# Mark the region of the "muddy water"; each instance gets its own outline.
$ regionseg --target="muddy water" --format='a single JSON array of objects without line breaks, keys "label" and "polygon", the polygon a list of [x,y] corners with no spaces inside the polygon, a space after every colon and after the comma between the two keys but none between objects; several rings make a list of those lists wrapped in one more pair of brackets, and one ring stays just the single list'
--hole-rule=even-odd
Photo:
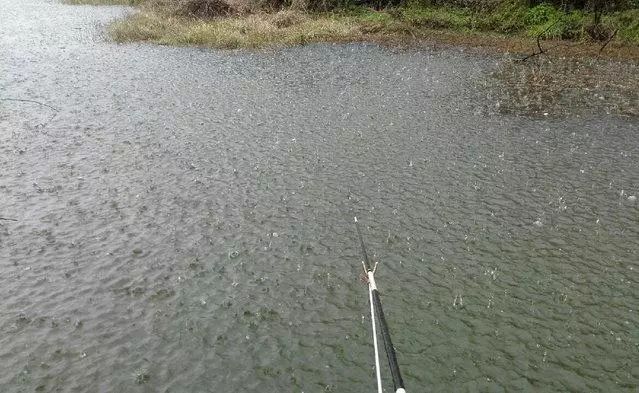
[{"label": "muddy water", "polygon": [[456,50],[395,52],[372,45],[324,45],[251,53],[108,43],[101,35],[105,23],[125,12],[117,8],[74,7],[38,0],[0,0],[0,213],[0,366],[1,392],[370,392],[374,387],[366,287],[358,281],[360,257],[351,216],[360,216],[369,250],[381,262],[377,277],[409,391],[636,391],[638,382],[639,314],[639,201],[639,123],[631,118],[593,115],[542,119],[495,113],[492,95],[477,89],[478,81],[492,71],[495,61]]}]

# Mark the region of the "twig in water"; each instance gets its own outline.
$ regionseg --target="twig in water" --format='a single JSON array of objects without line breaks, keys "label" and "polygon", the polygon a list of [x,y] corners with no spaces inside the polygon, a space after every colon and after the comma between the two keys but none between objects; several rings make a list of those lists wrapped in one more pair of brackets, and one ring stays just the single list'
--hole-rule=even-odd
[{"label": "twig in water", "polygon": [[44,123],[40,124],[41,127],[44,127],[56,117],[58,112],[59,112],[59,109],[48,104],[39,101],[27,99],[7,98],[0,98],[0,101],[4,101],[21,102],[38,104],[38,105],[46,107],[54,111],[54,112],[50,118]]},{"label": "twig in water", "polygon": [[21,102],[34,103],[43,106],[47,107],[57,112],[59,109],[45,103],[40,102],[35,100],[24,99],[8,98],[0,98],[0,101],[10,101]]}]

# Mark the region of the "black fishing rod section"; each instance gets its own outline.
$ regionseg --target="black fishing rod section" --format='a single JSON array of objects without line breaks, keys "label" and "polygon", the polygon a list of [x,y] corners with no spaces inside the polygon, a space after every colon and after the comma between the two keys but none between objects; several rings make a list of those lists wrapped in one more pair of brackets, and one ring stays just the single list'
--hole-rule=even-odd
[{"label": "black fishing rod section", "polygon": [[363,262],[372,292],[372,301],[375,309],[375,313],[378,317],[378,322],[382,337],[393,381],[394,387],[396,393],[406,393],[405,388],[400,369],[398,364],[395,350],[392,341],[386,320],[381,301],[374,277],[375,270],[376,266],[372,268],[359,226],[357,217],[354,218],[357,233],[359,238],[363,256]]}]

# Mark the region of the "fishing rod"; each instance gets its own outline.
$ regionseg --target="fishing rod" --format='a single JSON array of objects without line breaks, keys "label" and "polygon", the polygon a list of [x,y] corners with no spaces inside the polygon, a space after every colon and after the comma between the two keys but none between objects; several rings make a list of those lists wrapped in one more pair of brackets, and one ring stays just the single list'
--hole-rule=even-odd
[{"label": "fishing rod", "polygon": [[359,226],[357,217],[354,217],[355,224],[361,247],[363,256],[362,263],[368,280],[369,288],[369,299],[371,306],[371,314],[375,355],[377,383],[378,387],[378,393],[382,393],[378,347],[377,348],[376,315],[378,320],[381,333],[394,385],[395,393],[406,393],[403,380],[401,374],[385,317],[382,307],[380,296],[376,284],[374,276],[377,266],[377,262],[372,268]]}]

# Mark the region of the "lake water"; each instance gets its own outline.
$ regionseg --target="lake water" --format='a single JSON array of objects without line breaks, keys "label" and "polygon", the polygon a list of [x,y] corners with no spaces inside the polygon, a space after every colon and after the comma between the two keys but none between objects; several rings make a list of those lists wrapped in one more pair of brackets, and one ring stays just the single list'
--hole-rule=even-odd
[{"label": "lake water", "polygon": [[[163,47],[141,44],[117,45],[104,38],[105,24],[127,11],[121,8],[76,7],[40,0],[0,0],[0,213],[0,377],[1,392],[371,392],[375,388],[367,287],[360,282],[361,256],[352,216],[359,216],[369,252],[380,264],[376,276],[408,392],[457,391],[636,392],[639,382],[639,122],[636,118],[597,114],[538,117],[495,111],[494,91],[479,88],[496,66],[493,57],[452,49],[393,50],[366,44],[319,45],[252,52]],[[382,371],[387,391],[393,390],[387,368]]]}]

